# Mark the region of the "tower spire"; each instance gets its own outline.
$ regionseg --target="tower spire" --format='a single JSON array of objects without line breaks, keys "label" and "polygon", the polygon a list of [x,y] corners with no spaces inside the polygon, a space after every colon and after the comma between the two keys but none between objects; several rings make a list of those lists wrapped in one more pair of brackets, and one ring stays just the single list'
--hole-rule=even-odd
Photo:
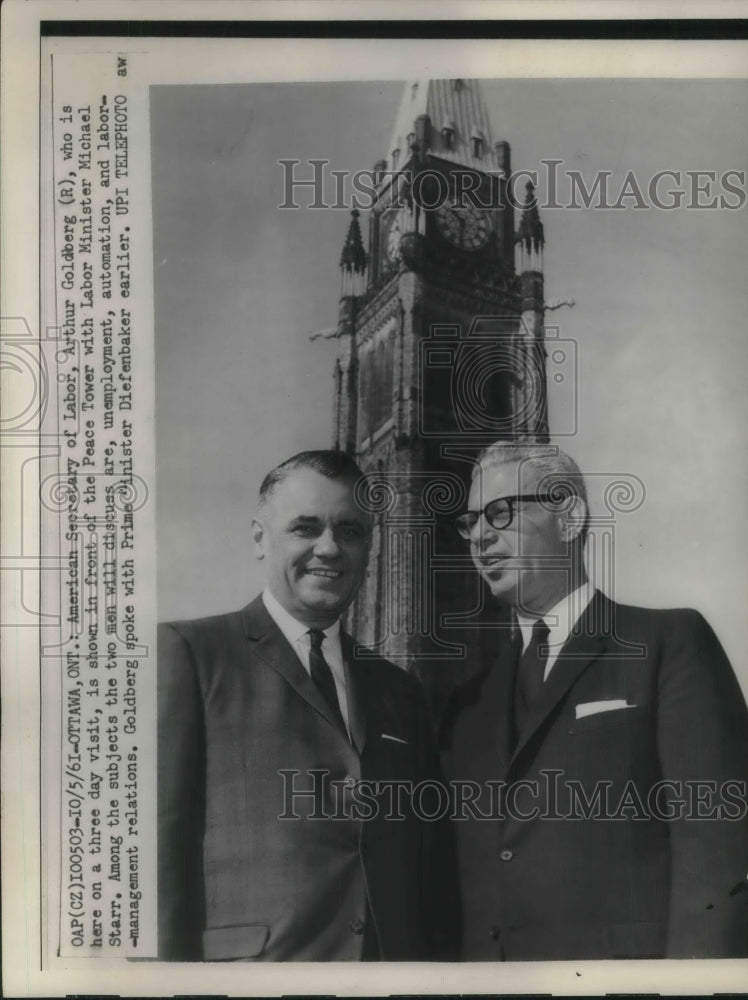
[{"label": "tower spire", "polygon": [[364,277],[367,265],[367,255],[364,249],[362,235],[359,220],[359,212],[356,208],[351,213],[352,217],[340,259],[340,266],[342,277],[342,295],[361,295],[364,289]]},{"label": "tower spire", "polygon": [[533,270],[542,271],[544,241],[544,229],[540,217],[534,185],[529,179],[526,185],[526,198],[515,242],[519,243],[521,255],[520,272],[527,270]]}]

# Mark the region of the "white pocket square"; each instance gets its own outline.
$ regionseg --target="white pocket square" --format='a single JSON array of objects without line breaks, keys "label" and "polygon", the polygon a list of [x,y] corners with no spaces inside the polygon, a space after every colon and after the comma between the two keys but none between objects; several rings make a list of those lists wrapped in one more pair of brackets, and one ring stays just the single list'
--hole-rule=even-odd
[{"label": "white pocket square", "polygon": [[404,745],[408,745],[408,741],[402,739],[392,735],[384,733],[382,733],[380,738],[384,739],[399,743]]},{"label": "white pocket square", "polygon": [[617,710],[636,707],[636,705],[628,703],[625,699],[610,699],[578,704],[575,707],[575,716],[577,720],[596,714]]}]

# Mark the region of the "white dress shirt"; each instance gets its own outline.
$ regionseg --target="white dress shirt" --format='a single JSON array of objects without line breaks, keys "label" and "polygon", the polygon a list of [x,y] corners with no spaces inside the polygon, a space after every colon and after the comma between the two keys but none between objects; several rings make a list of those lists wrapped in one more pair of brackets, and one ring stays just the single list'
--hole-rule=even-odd
[{"label": "white dress shirt", "polygon": [[[573,628],[591,601],[595,587],[588,581],[570,593],[541,617],[549,630],[548,642],[549,653],[544,672],[544,681],[546,681],[555,662],[564,644],[567,640]],[[523,652],[529,644],[533,628],[538,618],[528,618],[517,613],[517,617],[523,640]]]},{"label": "white dress shirt", "polygon": [[[295,619],[278,601],[266,586],[262,594],[262,598],[267,610],[296,653],[306,672],[311,676],[310,658],[311,640],[308,626]],[[346,728],[350,736],[345,670],[340,637],[340,621],[336,620],[334,624],[323,630],[324,640],[322,646],[322,653],[332,672],[341,712]]]}]

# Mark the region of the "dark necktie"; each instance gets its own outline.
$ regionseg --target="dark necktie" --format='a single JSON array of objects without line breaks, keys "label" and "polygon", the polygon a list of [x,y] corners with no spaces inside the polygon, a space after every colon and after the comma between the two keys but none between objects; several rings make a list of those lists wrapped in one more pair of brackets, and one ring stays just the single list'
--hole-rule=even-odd
[{"label": "dark necktie", "polygon": [[322,652],[322,643],[325,637],[322,630],[310,629],[309,633],[311,641],[310,655],[309,659],[311,677],[332,711],[344,732],[346,729],[339,703],[335,682],[331,669]]},{"label": "dark necktie", "polygon": [[548,655],[547,641],[549,634],[549,628],[541,618],[534,623],[531,638],[519,661],[515,695],[515,717],[517,733],[521,732],[527,717],[543,688],[545,671]]}]

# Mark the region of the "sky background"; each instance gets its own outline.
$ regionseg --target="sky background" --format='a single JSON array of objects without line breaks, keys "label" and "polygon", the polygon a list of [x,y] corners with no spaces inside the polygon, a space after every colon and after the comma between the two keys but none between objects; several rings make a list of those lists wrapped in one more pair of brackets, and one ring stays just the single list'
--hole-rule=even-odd
[{"label": "sky background", "polygon": [[[403,85],[398,82],[153,86],[151,112],[155,293],[159,618],[190,617],[238,608],[258,593],[262,580],[252,552],[250,526],[257,488],[266,471],[298,450],[330,446],[332,426],[332,371],[338,345],[308,335],[335,325],[340,289],[338,262],[349,219],[347,210],[278,210],[283,195],[280,159],[328,159],[331,169],[364,170],[385,154]],[[748,690],[748,657],[743,642],[748,541],[744,503],[748,478],[745,455],[748,210],[680,209],[671,211],[623,209],[544,210],[546,300],[575,299],[576,307],[547,313],[547,321],[576,346],[578,423],[574,435],[556,438],[590,476],[593,515],[603,513],[602,489],[618,473],[641,479],[647,495],[639,509],[616,518],[615,598],[649,606],[697,606],[713,624]],[[542,159],[563,159],[559,172],[579,169],[589,184],[597,170],[612,170],[610,188],[616,196],[629,169],[644,188],[659,170],[745,170],[748,164],[748,84],[744,81],[505,79],[483,82],[495,137],[511,142],[513,169],[540,169]],[[559,390],[550,382],[550,429],[570,427],[568,382]]]}]

